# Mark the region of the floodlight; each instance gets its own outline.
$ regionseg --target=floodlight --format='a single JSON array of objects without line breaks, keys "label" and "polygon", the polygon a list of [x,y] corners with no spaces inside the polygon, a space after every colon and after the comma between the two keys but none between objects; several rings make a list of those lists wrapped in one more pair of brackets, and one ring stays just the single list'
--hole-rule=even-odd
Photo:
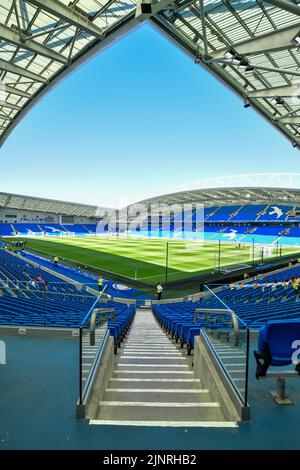
[{"label": "floodlight", "polygon": [[230,48],[227,52],[226,50],[225,56],[227,59],[232,60],[236,55],[236,51],[232,48]]},{"label": "floodlight", "polygon": [[255,72],[254,68],[252,66],[248,65],[245,69],[245,75],[248,76],[253,76]]},{"label": "floodlight", "polygon": [[246,70],[249,65],[249,63],[247,59],[243,58],[242,58],[239,63],[239,68],[244,69],[242,70]]},{"label": "floodlight", "polygon": [[285,102],[284,101],[281,97],[277,96],[276,95],[273,99],[272,97],[271,104],[276,107],[284,105]]},{"label": "floodlight", "polygon": [[296,37],[293,38],[291,42],[295,45],[299,47],[300,45],[300,32],[299,32]]},{"label": "floodlight", "polygon": [[250,102],[248,98],[245,98],[244,104],[244,108],[248,108],[250,106]]}]

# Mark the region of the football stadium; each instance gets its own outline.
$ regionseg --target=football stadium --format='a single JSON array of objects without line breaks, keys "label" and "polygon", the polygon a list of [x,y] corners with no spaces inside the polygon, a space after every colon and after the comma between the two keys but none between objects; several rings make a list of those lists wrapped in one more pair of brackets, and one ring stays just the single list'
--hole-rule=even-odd
[{"label": "football stadium", "polygon": [[[142,193],[135,201],[117,208],[57,198],[59,184],[46,179],[45,184],[52,197],[38,197],[32,193],[0,192],[0,450],[195,450],[300,450],[297,428],[300,417],[300,189],[287,184],[252,184],[240,177],[235,185],[204,186],[171,192],[163,189],[147,199]],[[204,0],[144,0],[120,2],[116,0],[0,0],[0,107],[0,145],[13,137],[15,128],[48,91],[59,86],[83,64],[135,28],[147,22],[193,59],[195,66],[204,68],[210,80],[217,79],[240,98],[245,108],[252,107],[257,120],[263,118],[291,143],[296,156],[300,145],[299,55],[300,39],[300,3],[287,0],[245,1]],[[113,171],[100,177],[113,180],[116,176]],[[136,176],[130,175],[130,185]]]}]

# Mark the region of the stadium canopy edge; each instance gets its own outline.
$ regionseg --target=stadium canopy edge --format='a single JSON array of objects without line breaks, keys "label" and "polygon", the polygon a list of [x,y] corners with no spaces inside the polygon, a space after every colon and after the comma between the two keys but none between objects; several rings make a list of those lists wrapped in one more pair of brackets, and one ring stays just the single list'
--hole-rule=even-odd
[{"label": "stadium canopy edge", "polygon": [[251,1],[207,0],[126,0],[121,4],[116,0],[109,0],[101,6],[98,0],[25,0],[21,2],[7,0],[0,5],[0,38],[1,42],[0,77],[0,146],[4,143],[9,134],[32,107],[51,89],[78,67],[143,22],[148,21],[192,57],[195,63],[204,67],[242,98],[242,104],[246,109],[250,106],[266,119],[289,140],[296,149],[300,147],[300,49],[300,5],[287,0]]}]

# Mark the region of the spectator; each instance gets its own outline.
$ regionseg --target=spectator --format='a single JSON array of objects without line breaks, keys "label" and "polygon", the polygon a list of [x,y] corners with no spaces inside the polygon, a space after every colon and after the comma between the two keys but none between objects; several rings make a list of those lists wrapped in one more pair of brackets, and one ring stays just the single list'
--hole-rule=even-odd
[{"label": "spectator", "polygon": [[162,293],[163,289],[161,282],[159,282],[156,287],[157,296],[157,300],[160,301],[162,297]]},{"label": "spectator", "polygon": [[103,279],[101,274],[99,274],[98,276],[97,285],[98,283],[98,288],[99,292],[101,292],[103,287]]}]

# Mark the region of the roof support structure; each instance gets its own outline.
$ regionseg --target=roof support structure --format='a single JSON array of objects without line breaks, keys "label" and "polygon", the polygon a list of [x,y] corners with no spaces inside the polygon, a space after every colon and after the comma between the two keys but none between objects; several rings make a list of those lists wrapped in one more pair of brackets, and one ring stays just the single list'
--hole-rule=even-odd
[{"label": "roof support structure", "polygon": [[280,123],[292,125],[300,125],[300,116],[296,116],[298,117],[284,117],[280,119]]},{"label": "roof support structure", "polygon": [[0,120],[11,120],[11,118],[10,117],[6,115],[0,114]]},{"label": "roof support structure", "polygon": [[278,8],[286,11],[293,14],[300,16],[300,7],[294,3],[290,2],[292,1],[282,0],[264,0],[265,2],[270,4]]},{"label": "roof support structure", "polygon": [[16,45],[19,47],[41,55],[64,64],[67,63],[67,58],[51,49],[33,40],[28,36],[10,28],[0,23],[0,38],[8,42]]},{"label": "roof support structure", "polygon": [[92,35],[98,38],[102,38],[103,36],[102,30],[93,23],[90,19],[77,11],[73,8],[71,8],[56,0],[28,0],[29,3],[50,13],[57,17],[62,19],[73,25],[82,29],[88,32]]},{"label": "roof support structure", "polygon": [[5,107],[12,110],[18,110],[16,111],[20,110],[20,107],[0,100],[0,107]]},{"label": "roof support structure", "polygon": [[141,22],[146,20],[152,16],[158,13],[159,11],[164,10],[171,6],[175,3],[175,0],[156,0],[158,1],[150,0],[137,0],[137,4],[135,18],[139,21]]},{"label": "roof support structure", "polygon": [[4,91],[7,93],[12,94],[23,97],[28,98],[29,98],[32,96],[28,93],[23,91],[9,85],[4,84]]},{"label": "roof support structure", "polygon": [[283,97],[299,97],[300,99],[300,84],[297,84],[293,85],[289,85],[271,88],[267,89],[251,91],[246,94],[250,98],[265,98],[278,96]]},{"label": "roof support structure", "polygon": [[276,119],[276,120],[280,121],[282,119],[293,115],[299,112],[300,112],[300,108],[296,108],[298,109],[293,109],[293,110],[283,115]]},{"label": "roof support structure", "polygon": [[39,82],[47,83],[47,79],[28,70],[16,65],[6,61],[0,59],[0,69],[4,70],[4,71],[19,75],[30,79],[34,81]]},{"label": "roof support structure", "polygon": [[199,3],[201,15],[202,34],[203,39],[204,53],[206,57],[208,53],[208,47],[206,31],[205,11],[204,8],[204,0],[199,0]]},{"label": "roof support structure", "polygon": [[[284,49],[289,48],[294,48],[297,46],[292,43],[292,39],[299,33],[300,29],[300,24],[295,26],[295,25],[276,31],[269,33],[247,40],[231,45],[239,54],[247,56],[255,55],[260,54],[266,52],[270,52]],[[217,51],[209,54],[213,58],[223,58],[228,48],[222,48]]]}]

